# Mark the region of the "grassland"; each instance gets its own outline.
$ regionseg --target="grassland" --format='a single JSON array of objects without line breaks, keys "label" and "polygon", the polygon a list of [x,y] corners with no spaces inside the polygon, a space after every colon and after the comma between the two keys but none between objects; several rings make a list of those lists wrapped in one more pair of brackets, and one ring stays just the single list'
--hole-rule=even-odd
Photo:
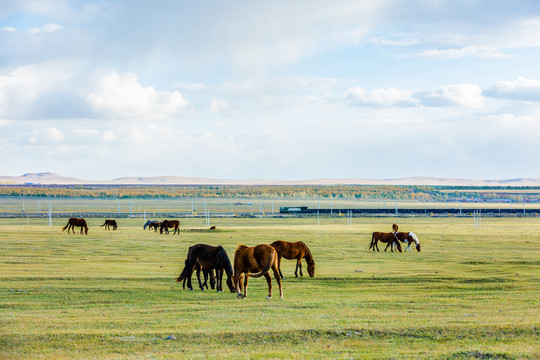
[{"label": "grassland", "polygon": [[[162,235],[142,230],[142,219],[118,219],[119,229],[115,232],[102,230],[103,219],[89,219],[90,231],[88,236],[68,234],[60,230],[67,220],[53,218],[53,227],[48,227],[48,219],[0,219],[0,358],[5,359],[222,359],[319,359],[470,359],[534,359],[540,357],[539,307],[540,283],[540,221],[536,218],[483,218],[481,229],[474,229],[472,218],[354,218],[352,225],[346,225],[346,218],[323,218],[318,226],[314,218],[277,218],[211,219],[216,231],[204,230],[204,219],[183,219],[181,236]],[[278,239],[305,242],[311,249],[316,261],[316,278],[293,278],[294,261],[283,261],[285,300],[266,300],[266,281],[252,278],[248,298],[240,301],[234,294],[183,290],[174,280],[180,271],[189,245],[199,243],[222,244],[232,257],[237,244],[269,243]],[[372,230],[390,230],[392,222],[397,222],[402,230],[413,230],[419,237],[424,251],[407,253],[372,252],[367,250]],[[166,340],[173,334],[176,340]]]}]

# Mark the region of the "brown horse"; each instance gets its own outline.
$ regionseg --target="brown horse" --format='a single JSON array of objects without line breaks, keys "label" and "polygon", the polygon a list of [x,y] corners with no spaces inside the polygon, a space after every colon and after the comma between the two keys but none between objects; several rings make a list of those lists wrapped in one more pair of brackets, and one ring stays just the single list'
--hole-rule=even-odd
[{"label": "brown horse", "polygon": [[[180,282],[187,278],[188,290],[193,290],[191,282],[191,276],[194,270],[199,266],[203,269],[212,270],[210,269],[215,269],[217,273],[216,281],[216,289],[219,293],[223,291],[222,287],[223,269],[227,275],[227,284],[231,292],[236,292],[232,281],[233,273],[233,269],[226,251],[222,246],[214,246],[203,244],[198,244],[189,248],[187,258],[185,261],[185,266],[176,281]],[[204,290],[203,285],[200,280],[199,274],[197,274],[200,288]]]},{"label": "brown horse", "polygon": [[[407,233],[403,232],[397,232],[396,235],[399,241],[408,244],[404,251],[410,251],[411,244],[414,242],[416,245],[416,250],[421,253],[421,249],[419,240],[417,236],[412,232]],[[393,242],[392,244],[388,244],[385,249],[385,252],[388,246],[393,246]]]},{"label": "brown horse", "polygon": [[177,234],[176,233],[180,234],[179,225],[180,224],[178,220],[163,220],[165,221],[161,222],[160,229],[160,234],[163,234],[164,229],[165,231],[166,232],[164,233],[169,234],[169,228],[174,228],[174,230],[173,234]]},{"label": "brown horse", "polygon": [[75,234],[74,227],[81,227],[80,232],[82,235],[83,233],[83,228],[85,232],[86,235],[88,232],[88,228],[86,220],[82,218],[75,218],[73,217],[68,220],[68,222],[66,226],[62,228],[62,232],[66,230],[67,227],[69,235],[70,228]]},{"label": "brown horse", "polygon": [[149,229],[154,228],[154,232],[157,232],[161,227],[161,225],[162,223],[158,221],[154,221],[156,222],[153,222],[148,225]]},{"label": "brown horse", "polygon": [[[389,244],[394,243],[395,243],[399,252],[402,252],[402,249],[400,243],[396,238],[396,234],[392,233],[374,232],[373,232],[370,246],[368,250],[373,248],[374,252],[376,248],[378,252],[379,250],[377,243],[380,241],[380,242]],[[393,252],[393,250],[391,247],[391,251]]]},{"label": "brown horse", "polygon": [[117,228],[117,224],[115,220],[105,220],[105,223],[100,227],[105,227],[105,230],[110,230],[111,226],[113,230],[116,230]]},{"label": "brown horse", "polygon": [[281,261],[282,257],[289,260],[296,259],[297,261],[295,272],[295,276],[298,277],[298,270],[300,270],[300,276],[303,276],[301,260],[305,257],[308,266],[307,269],[310,277],[313,277],[315,272],[315,263],[310,251],[308,247],[301,241],[297,242],[275,241],[270,245],[276,249],[278,257],[278,265],[279,273],[282,279],[284,279],[283,275],[281,271]]},{"label": "brown horse", "polygon": [[[282,286],[277,261],[277,251],[270,245],[263,244],[252,247],[248,247],[244,245],[239,245],[235,252],[234,265],[234,282],[238,298],[247,298],[248,276],[257,277],[265,276],[268,286],[268,294],[267,299],[272,298],[272,289],[271,278],[268,272],[272,269],[279,287],[280,298],[283,298]],[[244,293],[241,292],[242,287],[241,283],[243,274],[245,274],[244,285]],[[253,272],[259,272],[258,274],[252,275]]]}]

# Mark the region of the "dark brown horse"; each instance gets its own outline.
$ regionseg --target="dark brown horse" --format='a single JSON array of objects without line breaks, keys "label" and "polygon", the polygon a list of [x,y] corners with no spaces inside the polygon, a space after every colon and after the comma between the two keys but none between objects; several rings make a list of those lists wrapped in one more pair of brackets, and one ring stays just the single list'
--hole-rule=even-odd
[{"label": "dark brown horse", "polygon": [[160,234],[163,234],[164,230],[166,234],[169,234],[169,228],[174,228],[174,230],[173,234],[177,234],[176,233],[180,234],[179,225],[180,224],[178,220],[163,220],[165,221],[161,222],[160,229]]},{"label": "dark brown horse", "polygon": [[[389,244],[394,243],[395,243],[399,252],[402,252],[402,249],[400,243],[396,238],[396,234],[392,233],[374,232],[373,232],[370,246],[368,250],[373,248],[374,252],[376,248],[378,252],[379,250],[377,243],[380,241],[380,242]],[[391,247],[391,251],[393,252],[393,250]]]},{"label": "dark brown horse", "polygon": [[147,226],[149,229],[154,228],[154,231],[156,231],[160,228],[161,224],[162,223],[155,220],[149,220],[143,225],[143,229],[146,230]]},{"label": "dark brown horse", "polygon": [[[215,273],[213,269],[208,269],[202,268],[200,264],[198,262],[195,267],[197,278],[200,279],[200,275],[201,271],[203,273],[204,281],[202,284],[202,289],[207,288],[205,289],[209,289],[208,284],[208,280],[210,277],[210,286],[212,290],[214,290],[216,285],[216,282]],[[182,286],[184,290],[186,285],[187,279],[187,277],[184,277]]]},{"label": "dark brown horse", "polygon": [[[272,269],[279,287],[280,298],[283,298],[282,286],[277,261],[277,251],[270,245],[263,244],[252,247],[248,247],[244,245],[239,245],[235,252],[234,265],[234,282],[238,298],[247,298],[248,276],[257,277],[265,276],[268,286],[268,294],[267,299],[272,298],[272,289],[271,278],[268,272]],[[241,283],[243,274],[245,274],[244,285],[244,294],[240,293],[242,288]],[[258,274],[252,275],[255,272],[259,272]]]},{"label": "dark brown horse", "polygon": [[[414,242],[416,245],[416,250],[421,253],[421,249],[419,240],[417,236],[412,232],[407,233],[403,232],[398,232],[395,234],[399,241],[400,241],[407,244],[407,246],[404,251],[410,251],[411,244]],[[393,242],[392,244],[388,244],[385,249],[385,252],[388,246],[393,246]]]},{"label": "dark brown horse", "polygon": [[[216,279],[216,289],[219,293],[223,291],[222,287],[223,271],[227,274],[227,284],[231,292],[235,291],[232,280],[233,274],[233,269],[226,251],[222,246],[214,246],[203,244],[198,244],[189,248],[187,258],[185,261],[185,266],[176,281],[180,282],[187,278],[188,290],[193,290],[191,282],[191,277],[193,272],[198,266],[208,270],[215,269],[217,274]],[[204,290],[203,286],[198,275],[199,287]]]},{"label": "dark brown horse", "polygon": [[70,228],[75,234],[74,227],[81,227],[80,232],[82,235],[83,233],[83,228],[85,232],[86,235],[88,232],[88,228],[86,220],[82,218],[75,218],[73,217],[68,220],[68,222],[66,226],[62,228],[62,232],[66,230],[67,227],[69,235]]},{"label": "dark brown horse", "polygon": [[308,247],[301,241],[297,242],[275,241],[270,245],[276,249],[278,257],[278,265],[279,273],[282,279],[284,279],[283,275],[281,271],[281,261],[282,257],[289,260],[296,259],[297,261],[295,272],[295,276],[298,277],[298,270],[300,270],[300,276],[303,276],[302,269],[302,265],[301,260],[305,258],[308,266],[307,269],[310,277],[313,277],[315,272],[315,263],[310,251]]},{"label": "dark brown horse", "polygon": [[105,223],[100,227],[105,227],[105,230],[110,230],[111,226],[113,230],[117,230],[117,224],[115,220],[105,220]]}]

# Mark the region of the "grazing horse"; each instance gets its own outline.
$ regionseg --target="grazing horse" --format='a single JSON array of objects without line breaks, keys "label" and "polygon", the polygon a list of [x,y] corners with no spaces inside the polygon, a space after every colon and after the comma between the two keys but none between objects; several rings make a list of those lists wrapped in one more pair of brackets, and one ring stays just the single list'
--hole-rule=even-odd
[{"label": "grazing horse", "polygon": [[155,230],[156,232],[160,225],[160,222],[159,222],[155,220],[149,220],[144,224],[143,229],[146,230],[147,226],[150,230],[153,226],[154,228],[154,232]]},{"label": "grazing horse", "polygon": [[66,230],[67,227],[69,235],[70,228],[75,234],[74,227],[81,227],[80,232],[82,235],[83,233],[83,228],[85,232],[86,235],[88,232],[88,228],[86,220],[82,218],[75,218],[73,217],[68,220],[68,222],[66,226],[62,228],[62,232]]},{"label": "grazing horse", "polygon": [[295,276],[298,277],[298,270],[300,270],[300,276],[303,276],[301,260],[305,257],[306,261],[308,265],[308,272],[311,278],[313,277],[315,272],[315,263],[310,251],[308,247],[301,241],[297,242],[275,241],[270,245],[276,249],[278,257],[278,267],[279,273],[282,279],[284,279],[283,275],[281,271],[281,261],[282,257],[289,260],[296,259],[297,261],[295,273]]},{"label": "grazing horse", "polygon": [[[200,266],[203,270],[206,269],[208,270],[215,269],[217,273],[216,280],[216,289],[219,293],[223,291],[222,287],[223,271],[227,274],[227,284],[231,292],[236,292],[232,281],[233,273],[233,269],[226,251],[222,246],[214,246],[203,244],[198,244],[189,248],[187,258],[185,261],[185,266],[181,273],[177,279],[177,283],[187,279],[188,290],[193,290],[191,282],[191,277],[193,270]],[[203,286],[198,275],[198,279],[201,290],[204,290]]]},{"label": "grazing horse", "polygon": [[[210,278],[210,286],[213,291],[215,289],[216,281],[215,274],[213,269],[208,269],[202,268],[200,264],[198,262],[195,267],[197,278],[200,279],[200,272],[202,271],[204,279],[204,281],[202,284],[202,288],[204,291],[204,288],[209,289],[208,286],[208,278]],[[186,285],[187,279],[187,277],[184,277],[182,286],[184,290]]]},{"label": "grazing horse", "polygon": [[[247,298],[247,293],[248,279],[250,275],[253,277],[258,277],[265,276],[268,286],[268,294],[267,299],[272,298],[272,289],[271,278],[268,272],[272,269],[279,287],[280,298],[283,298],[282,285],[277,262],[277,251],[271,245],[265,244],[261,244],[253,247],[248,247],[244,245],[239,245],[235,252],[234,265],[234,282],[238,298]],[[241,293],[242,285],[241,287],[242,276],[245,272],[244,287],[243,285],[244,293]],[[252,275],[253,272],[259,272],[258,274]]]},{"label": "grazing horse", "polygon": [[[378,252],[379,250],[377,243],[380,242],[378,241],[385,243],[392,244],[390,243],[395,243],[399,252],[403,252],[400,244],[396,237],[396,234],[392,233],[374,232],[373,232],[370,246],[368,250],[373,248],[373,252],[376,248]],[[393,252],[393,250],[391,247],[391,251]]]},{"label": "grazing horse", "polygon": [[163,220],[165,221],[161,222],[160,229],[160,234],[163,234],[164,229],[165,231],[166,232],[164,233],[169,234],[169,228],[174,228],[174,230],[173,234],[177,234],[176,233],[180,234],[179,225],[180,224],[178,220]]},{"label": "grazing horse", "polygon": [[[404,251],[407,252],[407,251],[411,252],[410,248],[413,241],[416,245],[416,250],[421,253],[421,249],[419,240],[417,236],[412,232],[406,233],[402,232],[398,232],[397,231],[396,236],[399,240],[400,241],[405,243],[408,244]],[[388,244],[387,247],[389,246],[393,247],[393,242],[392,244]],[[386,247],[385,250],[386,252]]]},{"label": "grazing horse", "polygon": [[104,229],[109,231],[111,226],[113,230],[117,230],[117,224],[115,220],[105,220],[105,223],[100,227],[105,227]]}]

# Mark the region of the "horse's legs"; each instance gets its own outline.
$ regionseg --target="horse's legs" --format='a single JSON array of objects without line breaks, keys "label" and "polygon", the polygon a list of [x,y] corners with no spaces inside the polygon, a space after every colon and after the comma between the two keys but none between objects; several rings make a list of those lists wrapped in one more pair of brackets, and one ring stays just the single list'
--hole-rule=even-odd
[{"label": "horse's legs", "polygon": [[267,273],[263,276],[266,278],[268,286],[268,294],[267,299],[271,299],[272,297],[272,289],[271,278],[269,274]]},{"label": "horse's legs", "polygon": [[380,251],[378,247],[378,239],[375,239],[374,247],[378,250],[376,251]]},{"label": "horse's legs", "polygon": [[298,269],[300,272],[300,276],[302,276],[303,278],[302,269],[301,259],[299,259],[298,258],[295,272],[295,276],[298,277]]},{"label": "horse's legs", "polygon": [[219,282],[220,270],[218,269],[215,270],[215,277],[214,274],[214,269],[210,270],[209,271],[211,287],[213,289],[214,289],[219,292],[219,286],[220,286]]},{"label": "horse's legs", "polygon": [[278,276],[278,272],[276,268],[274,266],[272,269],[274,273],[274,275],[278,284],[280,294],[280,298],[283,299],[283,295],[282,286],[281,278]]},{"label": "horse's legs", "polygon": [[247,293],[248,279],[249,277],[247,273],[245,274],[244,287],[244,292],[243,297],[245,298],[247,297]]},{"label": "horse's legs", "polygon": [[199,285],[201,290],[204,291],[204,287],[201,281],[200,276],[201,268],[200,266],[196,266],[196,273]]},{"label": "horse's legs", "polygon": [[281,255],[278,254],[278,268],[279,274],[282,279],[284,279],[284,277],[281,271],[281,262],[282,258]]}]

